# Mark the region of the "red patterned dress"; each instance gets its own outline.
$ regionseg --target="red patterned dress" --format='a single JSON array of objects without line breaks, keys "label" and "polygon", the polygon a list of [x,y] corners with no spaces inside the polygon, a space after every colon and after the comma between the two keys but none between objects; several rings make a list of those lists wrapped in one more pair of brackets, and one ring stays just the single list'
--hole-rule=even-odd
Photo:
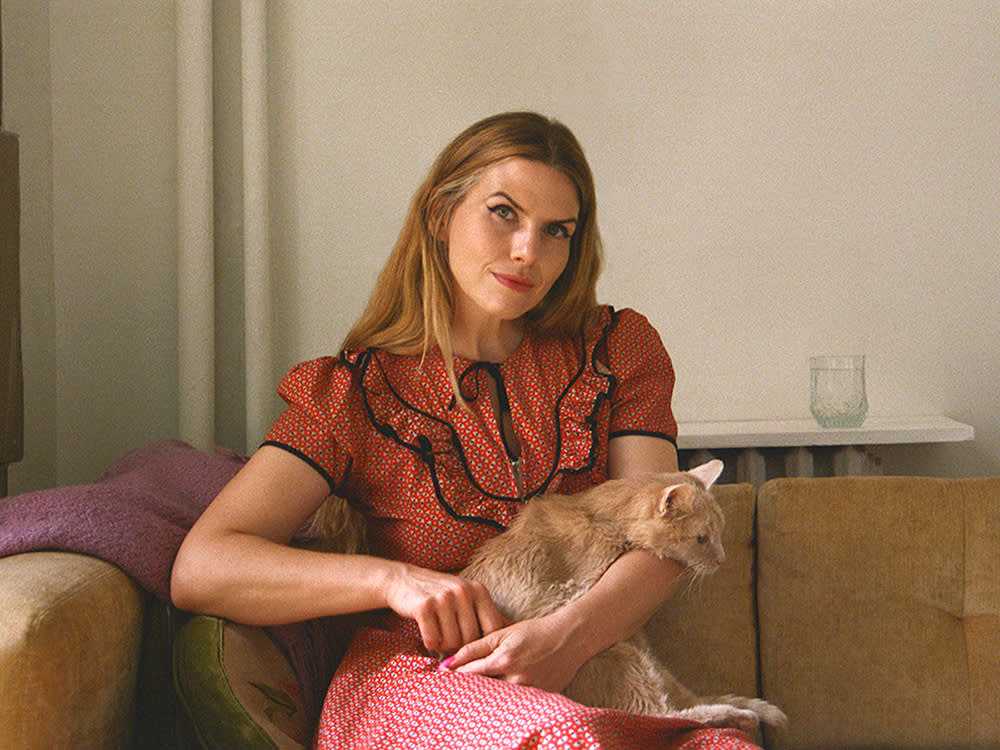
[{"label": "red patterned dress", "polygon": [[[636,311],[604,309],[599,327],[577,339],[547,337],[529,329],[517,351],[501,365],[455,358],[454,367],[468,410],[456,404],[440,352],[423,358],[363,350],[303,363],[287,374],[278,391],[289,405],[265,441],[301,456],[326,478],[332,491],[353,503],[367,517],[371,553],[438,570],[458,571],[482,542],[505,528],[525,501],[545,491],[573,492],[606,479],[609,438],[636,433],[676,440],[676,426],[670,406],[674,377],[670,360],[654,328]],[[645,717],[579,705],[560,695],[480,676],[437,671],[438,662],[424,651],[414,624],[392,615],[383,626],[359,630],[329,687],[315,742],[322,749],[460,748],[467,750],[598,748],[754,748],[735,730],[710,730],[692,722]],[[519,445],[519,462],[505,440],[500,416],[511,418]],[[489,393],[493,384],[502,415],[495,413]]]}]

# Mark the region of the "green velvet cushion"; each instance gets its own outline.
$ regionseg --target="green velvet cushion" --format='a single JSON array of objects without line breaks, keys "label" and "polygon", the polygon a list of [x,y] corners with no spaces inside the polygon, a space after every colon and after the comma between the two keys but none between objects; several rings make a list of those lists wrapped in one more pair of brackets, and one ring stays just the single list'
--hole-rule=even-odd
[{"label": "green velvet cushion", "polygon": [[300,687],[289,663],[263,629],[236,624],[220,618],[195,615],[182,627],[174,642],[174,677],[177,691],[202,744],[210,750],[227,750],[234,748],[279,750],[306,748],[310,746],[312,730],[308,722]]}]

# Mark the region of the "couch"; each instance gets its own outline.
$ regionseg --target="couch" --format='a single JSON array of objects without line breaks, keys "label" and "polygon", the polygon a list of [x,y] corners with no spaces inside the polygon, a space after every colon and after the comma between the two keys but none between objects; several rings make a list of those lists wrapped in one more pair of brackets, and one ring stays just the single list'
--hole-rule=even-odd
[{"label": "couch", "polygon": [[[663,660],[681,680],[700,693],[758,694],[779,705],[791,717],[788,726],[756,737],[769,748],[1000,748],[1000,478],[968,479],[843,477],[771,480],[759,488],[744,484],[716,486],[716,496],[725,509],[727,560],[721,571],[684,589],[647,626]],[[309,726],[294,672],[266,632],[208,617],[188,617],[145,593],[113,565],[85,555],[45,551],[0,558],[0,747],[10,750],[33,748],[301,747],[308,740]]]}]

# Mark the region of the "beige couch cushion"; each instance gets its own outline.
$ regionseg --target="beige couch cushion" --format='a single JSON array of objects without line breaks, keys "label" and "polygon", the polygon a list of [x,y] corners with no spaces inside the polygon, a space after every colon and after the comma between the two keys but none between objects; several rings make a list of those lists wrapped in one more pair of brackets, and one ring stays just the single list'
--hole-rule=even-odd
[{"label": "beige couch cushion", "polygon": [[0,558],[0,747],[10,750],[65,748],[125,748],[130,746],[135,683],[142,625],[140,591],[118,568],[94,558],[70,553],[38,552]]},{"label": "beige couch cushion", "polygon": [[712,491],[727,517],[723,538],[727,559],[721,570],[681,591],[647,624],[647,631],[658,655],[671,672],[686,686],[700,695],[718,695],[730,692],[753,697],[757,694],[757,671],[753,574],[754,562],[754,487],[747,484],[716,485]]},{"label": "beige couch cushion", "polygon": [[761,488],[758,499],[759,598],[762,684],[765,694],[790,714],[788,729],[768,734],[770,748],[890,747],[899,748],[1000,748],[1000,543],[1000,479],[869,478],[772,480]]}]

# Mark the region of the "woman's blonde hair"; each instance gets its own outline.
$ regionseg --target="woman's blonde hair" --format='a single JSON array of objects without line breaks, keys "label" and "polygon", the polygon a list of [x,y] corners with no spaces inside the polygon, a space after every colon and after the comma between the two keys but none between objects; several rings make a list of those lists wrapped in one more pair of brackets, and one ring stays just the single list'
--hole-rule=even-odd
[{"label": "woman's blonde hair", "polygon": [[454,287],[444,235],[454,211],[487,168],[507,158],[518,157],[541,162],[563,172],[574,184],[578,193],[579,211],[566,268],[542,302],[526,316],[537,330],[559,334],[576,334],[596,306],[596,283],[601,263],[601,245],[596,219],[595,193],[592,175],[580,144],[569,129],[557,121],[532,112],[512,112],[491,116],[468,127],[442,151],[413,199],[397,241],[365,309],[345,339],[344,349],[376,348],[399,354],[425,354],[437,345],[448,363],[451,357],[451,324],[454,300]]}]

